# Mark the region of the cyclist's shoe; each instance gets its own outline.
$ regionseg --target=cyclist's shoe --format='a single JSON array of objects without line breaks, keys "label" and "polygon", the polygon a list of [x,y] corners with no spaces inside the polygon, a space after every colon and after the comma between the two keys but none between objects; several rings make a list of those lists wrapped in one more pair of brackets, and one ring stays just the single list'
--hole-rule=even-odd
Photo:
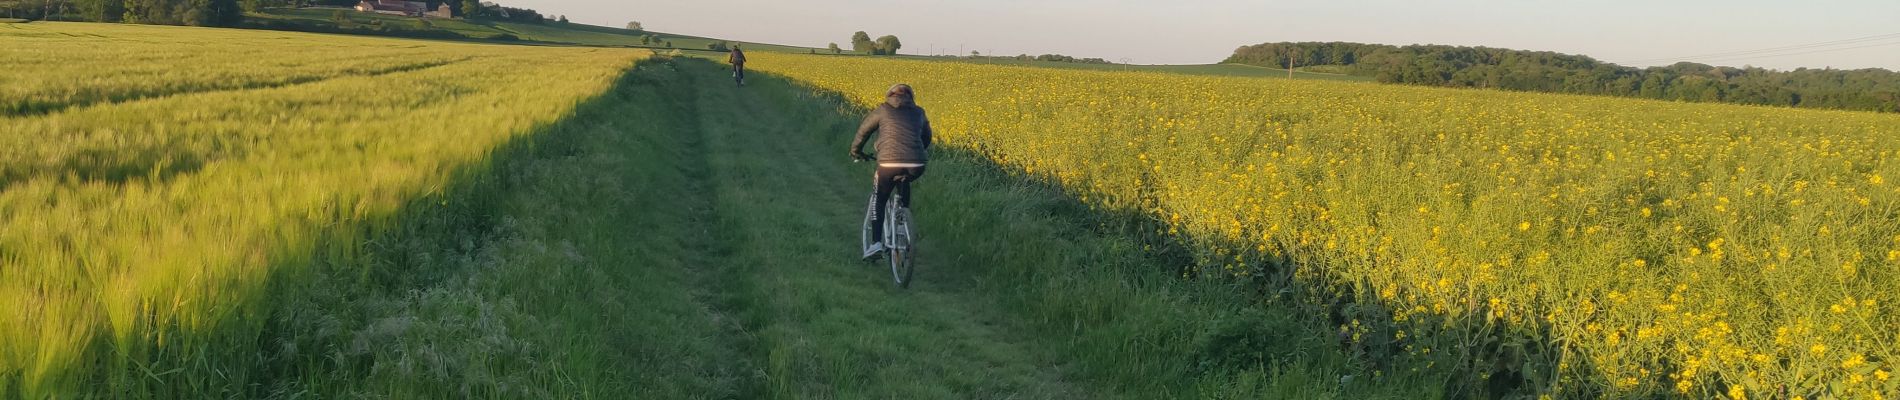
[{"label": "cyclist's shoe", "polygon": [[870,261],[875,259],[885,250],[885,246],[881,243],[873,243],[865,248],[862,259],[866,261]]}]

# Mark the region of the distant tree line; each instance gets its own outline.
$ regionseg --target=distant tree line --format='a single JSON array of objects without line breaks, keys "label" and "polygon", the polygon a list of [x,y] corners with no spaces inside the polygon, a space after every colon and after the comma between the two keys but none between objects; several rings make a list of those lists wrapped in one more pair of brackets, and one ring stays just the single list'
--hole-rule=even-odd
[{"label": "distant tree line", "polygon": [[1058,54],[1046,54],[1034,56],[1026,54],[1021,54],[1014,56],[998,56],[984,55],[979,52],[973,51],[968,56],[939,56],[942,57],[948,57],[987,60],[1004,60],[1027,61],[1053,62],[1112,65],[1117,63],[1099,58],[1080,58]]},{"label": "distant tree line", "polygon": [[1045,54],[1032,57],[1026,54],[1022,54],[1011,58],[1018,60],[1029,61],[1060,62],[1090,64],[1113,64],[1112,62],[1099,58],[1078,58],[1070,56],[1058,54]]},{"label": "distant tree line", "polygon": [[243,9],[238,0],[0,0],[0,16],[20,19],[115,22],[205,26],[218,26],[233,25],[241,22]]},{"label": "distant tree line", "polygon": [[512,41],[521,40],[518,36],[508,33],[482,34],[478,33],[468,33],[434,28],[426,19],[414,19],[394,20],[376,19],[358,20],[351,17],[358,12],[347,10],[334,10],[327,21],[303,19],[255,19],[245,21],[241,26],[248,28],[307,32],[368,35],[438,39],[474,39],[504,41]]},{"label": "distant tree line", "polygon": [[1296,43],[1268,43],[1240,47],[1225,62],[1285,68],[1323,66],[1346,73],[1373,77],[1381,82],[1438,86],[1495,88],[1511,90],[1606,95],[1657,99],[1893,112],[1900,112],[1900,73],[1883,69],[1801,69],[1781,71],[1752,67],[1736,68],[1685,62],[1660,67],[1638,68],[1622,66],[1579,55],[1479,47],[1432,45],[1399,46],[1337,42],[1304,42]]},{"label": "distant tree line", "polygon": [[464,0],[462,15],[466,18],[473,18],[533,24],[543,24],[550,19],[532,9],[503,6],[492,2],[477,2],[473,0]]},{"label": "distant tree line", "polygon": [[[354,6],[359,0],[0,0],[0,17],[39,20],[51,20],[206,26],[237,26],[245,23],[243,12],[276,7],[296,7],[312,5],[343,7]],[[550,19],[532,9],[509,7],[490,2],[481,2],[477,0],[424,0],[430,10],[442,4],[449,4],[455,14],[463,17],[538,24],[544,23]],[[327,31],[343,29],[339,27],[329,27]]]}]

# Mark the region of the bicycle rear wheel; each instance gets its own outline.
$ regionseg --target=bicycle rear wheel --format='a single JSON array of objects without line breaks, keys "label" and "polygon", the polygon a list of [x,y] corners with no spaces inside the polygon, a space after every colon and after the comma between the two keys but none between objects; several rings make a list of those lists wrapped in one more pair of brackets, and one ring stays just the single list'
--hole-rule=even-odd
[{"label": "bicycle rear wheel", "polygon": [[890,220],[886,228],[889,239],[887,246],[894,283],[901,288],[908,288],[914,275],[915,242],[911,216],[908,209],[897,207],[894,200],[889,208]]}]

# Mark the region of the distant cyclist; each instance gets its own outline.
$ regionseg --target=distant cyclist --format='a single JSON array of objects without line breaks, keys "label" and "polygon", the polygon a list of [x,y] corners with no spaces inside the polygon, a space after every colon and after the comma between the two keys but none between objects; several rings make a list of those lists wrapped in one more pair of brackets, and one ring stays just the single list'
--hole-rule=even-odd
[{"label": "distant cyclist", "polygon": [[870,134],[875,132],[878,136],[875,144],[877,168],[874,177],[876,187],[871,237],[875,242],[865,249],[864,258],[870,258],[884,250],[883,237],[883,220],[887,215],[887,203],[894,190],[900,197],[900,206],[908,208],[911,198],[910,185],[924,174],[928,148],[931,143],[932,131],[924,109],[916,104],[913,88],[905,84],[897,84],[887,90],[886,99],[867,115],[856,134],[849,151],[853,159],[863,160],[869,158],[860,150]]},{"label": "distant cyclist", "polygon": [[728,62],[732,65],[733,71],[733,75],[736,83],[740,86],[744,86],[744,66],[746,58],[739,45],[735,44],[730,47]]}]

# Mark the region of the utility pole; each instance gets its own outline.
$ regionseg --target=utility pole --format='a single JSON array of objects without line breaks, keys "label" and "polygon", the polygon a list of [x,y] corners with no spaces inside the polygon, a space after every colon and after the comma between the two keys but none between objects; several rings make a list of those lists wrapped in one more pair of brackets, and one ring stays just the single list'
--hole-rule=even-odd
[{"label": "utility pole", "polygon": [[1287,66],[1288,76],[1289,79],[1293,78],[1294,74],[1294,69],[1297,61],[1296,56],[1297,54],[1294,49],[1289,49],[1288,56],[1288,62]]}]

